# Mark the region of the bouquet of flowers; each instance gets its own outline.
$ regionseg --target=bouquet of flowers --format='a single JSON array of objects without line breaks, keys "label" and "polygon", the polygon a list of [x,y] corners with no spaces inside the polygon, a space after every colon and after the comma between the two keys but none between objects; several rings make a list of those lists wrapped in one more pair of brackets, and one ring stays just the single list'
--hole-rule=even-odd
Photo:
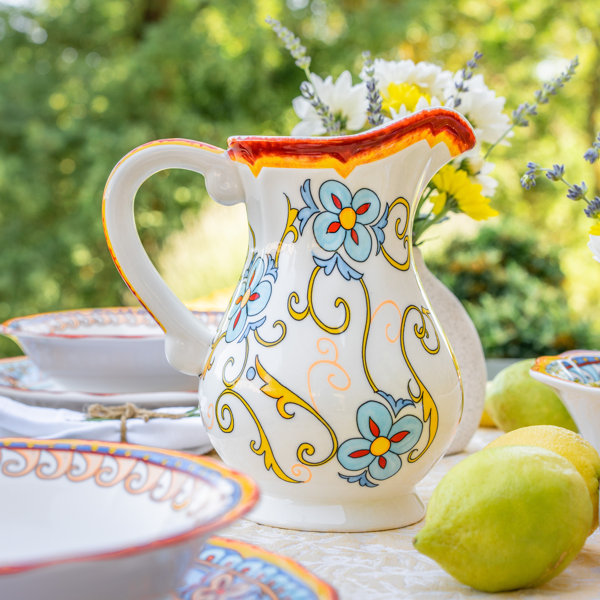
[{"label": "bouquet of flowers", "polygon": [[535,95],[535,102],[522,104],[509,116],[504,111],[505,100],[486,86],[483,76],[474,73],[482,56],[478,51],[460,72],[453,73],[429,62],[395,61],[380,59],[373,60],[368,52],[363,53],[363,67],[359,75],[360,82],[355,84],[349,71],[345,71],[334,81],[330,75],[324,79],[310,71],[311,60],[299,38],[273,18],[267,18],[268,22],[307,77],[300,87],[301,95],[293,99],[292,105],[300,121],[290,133],[300,136],[337,135],[358,132],[400,118],[424,108],[442,106],[454,109],[463,114],[473,126],[477,142],[473,149],[448,163],[432,178],[418,204],[413,230],[413,244],[423,242],[423,234],[432,226],[445,220],[453,213],[463,213],[476,220],[484,220],[499,214],[490,204],[498,183],[491,175],[494,166],[488,159],[493,149],[500,144],[507,144],[514,128],[528,125],[528,118],[537,114],[538,106],[546,103],[574,74],[578,62],[576,57],[561,75],[544,85]]}]

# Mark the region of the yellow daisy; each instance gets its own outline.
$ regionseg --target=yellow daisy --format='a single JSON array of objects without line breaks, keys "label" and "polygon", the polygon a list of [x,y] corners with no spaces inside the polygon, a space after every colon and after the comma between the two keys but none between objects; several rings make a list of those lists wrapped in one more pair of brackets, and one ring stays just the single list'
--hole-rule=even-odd
[{"label": "yellow daisy", "polygon": [[433,213],[437,215],[441,213],[449,196],[456,200],[459,210],[475,220],[484,220],[500,214],[489,205],[490,199],[482,194],[482,185],[473,182],[465,171],[457,169],[450,165],[446,165],[433,177],[432,182],[438,194],[432,198],[433,206]]}]

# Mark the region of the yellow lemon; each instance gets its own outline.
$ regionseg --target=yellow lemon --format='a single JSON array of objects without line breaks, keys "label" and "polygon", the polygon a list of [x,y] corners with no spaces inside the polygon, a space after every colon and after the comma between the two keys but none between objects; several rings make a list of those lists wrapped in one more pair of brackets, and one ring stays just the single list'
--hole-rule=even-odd
[{"label": "yellow lemon", "polygon": [[564,405],[556,393],[546,385],[533,379],[529,374],[529,370],[535,359],[526,359],[517,362],[502,370],[490,383],[486,391],[485,409],[497,426],[505,432],[525,426],[545,424],[556,425],[577,432],[577,427]]},{"label": "yellow lemon", "polygon": [[437,486],[427,508],[426,522],[413,541],[417,550],[432,558],[449,573],[464,584],[486,592],[505,591],[540,585],[564,570],[585,544],[592,519],[592,504],[583,478],[567,459],[544,448],[529,446],[505,446],[485,449],[466,458],[451,469]]},{"label": "yellow lemon", "polygon": [[599,485],[600,473],[600,456],[593,446],[580,435],[560,427],[548,425],[539,425],[520,428],[512,431],[501,436],[489,444],[488,447],[511,446],[517,445],[542,447],[555,452],[568,459],[582,476],[590,494],[594,513],[591,532],[595,530],[598,524]]},{"label": "yellow lemon", "polygon": [[484,408],[480,421],[480,426],[482,427],[491,428],[495,428],[496,426],[495,422],[493,420],[487,411]]}]

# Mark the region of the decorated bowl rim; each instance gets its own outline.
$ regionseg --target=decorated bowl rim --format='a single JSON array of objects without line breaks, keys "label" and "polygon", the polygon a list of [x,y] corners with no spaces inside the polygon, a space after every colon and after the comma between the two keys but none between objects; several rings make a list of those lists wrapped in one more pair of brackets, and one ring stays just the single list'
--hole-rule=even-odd
[{"label": "decorated bowl rim", "polygon": [[10,565],[0,565],[0,577],[58,565],[109,559],[129,556],[177,545],[200,536],[206,536],[230,524],[251,510],[259,499],[259,490],[257,484],[248,476],[222,464],[213,458],[172,450],[125,443],[70,439],[41,440],[26,438],[0,438],[0,449],[34,449],[99,454],[107,456],[123,456],[159,466],[172,471],[178,471],[201,479],[211,486],[215,485],[205,476],[209,475],[235,484],[236,489],[230,500],[221,511],[208,520],[177,533],[149,541],[101,551],[61,556]]},{"label": "decorated bowl rim", "polygon": [[532,375],[549,379],[556,382],[560,382],[564,386],[568,386],[576,389],[597,390],[600,394],[600,387],[586,383],[570,380],[547,371],[548,365],[560,359],[567,359],[573,357],[592,357],[600,359],[600,350],[593,350],[576,349],[569,350],[557,355],[541,356],[536,359],[530,370]]},{"label": "decorated bowl rim", "polygon": [[[17,338],[65,339],[112,340],[145,340],[160,339],[164,338],[164,332],[144,307],[139,306],[121,306],[119,307],[104,307],[73,309],[36,313],[29,315],[11,318],[0,324],[0,333]],[[135,327],[142,324],[152,326],[156,325],[158,331],[142,334],[136,334],[68,333],[51,330],[47,331],[33,330],[27,326],[34,325],[45,320],[49,322],[70,318],[86,317],[95,313],[116,316],[130,314],[138,318],[148,319],[148,323],[128,323],[128,325]],[[222,311],[214,310],[209,311],[191,310],[196,315],[211,315],[218,316],[223,315]],[[77,324],[67,329],[72,331],[77,329],[82,324]]]}]

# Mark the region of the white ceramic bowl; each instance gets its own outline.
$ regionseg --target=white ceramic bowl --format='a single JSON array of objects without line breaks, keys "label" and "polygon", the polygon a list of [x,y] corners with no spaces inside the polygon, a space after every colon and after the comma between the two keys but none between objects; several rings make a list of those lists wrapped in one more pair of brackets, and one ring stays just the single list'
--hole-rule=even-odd
[{"label": "white ceramic bowl", "polygon": [[547,356],[539,357],[530,371],[531,376],[555,389],[561,398],[583,436],[600,452],[600,351],[592,350],[573,350],[554,356]]},{"label": "white ceramic bowl", "polygon": [[[164,350],[164,333],[145,309],[134,307],[118,307],[74,310],[40,314],[11,319],[2,324],[2,333],[14,338],[38,369],[68,390],[96,393],[120,393],[178,391],[197,391],[198,378],[180,373],[167,362]],[[199,312],[195,315],[208,326],[216,329],[222,315],[216,312]]]},{"label": "white ceramic bowl", "polygon": [[257,499],[257,488],[247,477],[224,467],[209,458],[139,446],[70,440],[42,440],[0,438],[0,517],[3,542],[0,548],[0,598],[8,600],[110,600],[162,600],[181,583],[186,571],[210,534],[232,522],[251,509]]}]

